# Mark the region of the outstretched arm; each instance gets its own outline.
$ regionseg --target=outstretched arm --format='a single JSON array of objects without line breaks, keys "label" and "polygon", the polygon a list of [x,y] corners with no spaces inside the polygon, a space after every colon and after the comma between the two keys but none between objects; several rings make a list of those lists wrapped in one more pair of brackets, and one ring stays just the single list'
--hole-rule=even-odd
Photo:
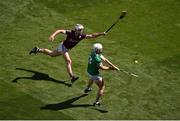
[{"label": "outstretched arm", "polygon": [[55,36],[61,33],[62,34],[66,34],[66,30],[61,29],[57,30],[51,35],[50,34],[49,41],[53,41],[55,38]]},{"label": "outstretched arm", "polygon": [[104,32],[99,32],[101,33],[96,33],[88,34],[86,35],[86,39],[92,38],[96,38],[100,36],[105,36],[107,34]]},{"label": "outstretched arm", "polygon": [[109,65],[111,66],[109,67],[113,67],[112,68],[119,71],[120,69],[113,64],[106,58],[102,55],[101,54],[101,59],[106,63]]}]

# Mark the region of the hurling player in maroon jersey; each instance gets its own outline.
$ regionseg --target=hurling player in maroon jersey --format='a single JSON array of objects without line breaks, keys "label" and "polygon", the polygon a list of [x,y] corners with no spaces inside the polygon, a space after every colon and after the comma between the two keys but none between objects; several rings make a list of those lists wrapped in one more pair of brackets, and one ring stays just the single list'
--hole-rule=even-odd
[{"label": "hurling player in maroon jersey", "polygon": [[76,46],[81,40],[91,38],[95,38],[100,36],[104,36],[107,34],[104,32],[99,33],[87,34],[83,33],[84,28],[83,25],[79,24],[76,24],[74,30],[69,30],[61,29],[57,30],[49,37],[49,41],[53,41],[54,40],[56,35],[61,34],[65,34],[67,36],[65,40],[60,43],[58,48],[54,50],[53,51],[45,48],[40,48],[36,47],[32,48],[29,54],[35,53],[42,53],[48,55],[52,57],[54,57],[62,55],[65,61],[66,61],[66,65],[67,71],[71,79],[71,83],[72,82],[76,81],[79,77],[74,75],[72,69],[72,61],[68,52],[68,50],[69,50]]}]

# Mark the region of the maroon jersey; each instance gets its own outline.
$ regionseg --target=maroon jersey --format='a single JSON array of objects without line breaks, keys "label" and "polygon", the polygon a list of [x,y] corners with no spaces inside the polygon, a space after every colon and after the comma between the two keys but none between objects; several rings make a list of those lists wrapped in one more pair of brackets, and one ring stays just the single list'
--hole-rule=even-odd
[{"label": "maroon jersey", "polygon": [[71,31],[66,31],[66,36],[67,34],[66,40],[64,40],[63,44],[67,49],[71,49],[83,39],[86,37],[86,34],[82,34],[78,36],[75,35],[75,31],[73,30]]}]

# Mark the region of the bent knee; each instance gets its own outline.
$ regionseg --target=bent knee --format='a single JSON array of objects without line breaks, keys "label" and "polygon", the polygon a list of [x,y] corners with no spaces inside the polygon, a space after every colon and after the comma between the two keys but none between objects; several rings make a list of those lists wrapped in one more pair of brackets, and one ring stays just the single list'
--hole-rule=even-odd
[{"label": "bent knee", "polygon": [[67,59],[66,62],[68,64],[72,64],[72,60],[71,59]]},{"label": "bent knee", "polygon": [[104,85],[101,89],[100,87],[100,94],[103,95],[104,93],[105,86]]}]

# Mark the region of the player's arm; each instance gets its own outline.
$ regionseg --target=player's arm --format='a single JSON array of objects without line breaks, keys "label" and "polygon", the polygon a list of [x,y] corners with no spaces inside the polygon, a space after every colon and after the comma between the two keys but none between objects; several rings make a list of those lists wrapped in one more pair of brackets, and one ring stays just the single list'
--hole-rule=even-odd
[{"label": "player's arm", "polygon": [[103,70],[110,70],[110,67],[105,66],[101,63],[100,62],[99,68]]},{"label": "player's arm", "polygon": [[98,33],[86,34],[86,38],[85,36],[86,39],[92,38],[96,38],[100,36],[105,36],[107,34],[105,32],[102,32]]},{"label": "player's arm", "polygon": [[113,64],[106,58],[102,55],[100,56],[103,61],[103,62],[107,63],[110,67],[114,68],[114,69],[119,71],[120,69]]},{"label": "player's arm", "polygon": [[61,34],[66,34],[66,31],[68,30],[58,29],[60,30],[56,30],[51,36],[50,34],[49,41],[53,41],[54,40],[56,35]]},{"label": "player's arm", "polygon": [[114,68],[112,67],[105,66],[101,63],[100,62],[99,68],[103,70],[114,70]]}]

